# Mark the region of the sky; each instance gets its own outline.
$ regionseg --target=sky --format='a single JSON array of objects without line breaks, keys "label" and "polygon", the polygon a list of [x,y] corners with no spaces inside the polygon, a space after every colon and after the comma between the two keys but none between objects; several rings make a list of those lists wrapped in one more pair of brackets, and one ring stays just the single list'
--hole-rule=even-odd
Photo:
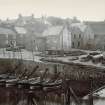
[{"label": "sky", "polygon": [[97,21],[101,21],[105,20],[105,0],[0,0],[0,19],[6,20],[4,19],[8,18],[12,19],[17,17],[20,12],[23,16],[28,16],[32,14],[32,12],[35,16],[36,17],[40,17],[42,15],[50,16],[54,16],[66,18],[71,18],[75,16],[82,21],[84,20]]}]

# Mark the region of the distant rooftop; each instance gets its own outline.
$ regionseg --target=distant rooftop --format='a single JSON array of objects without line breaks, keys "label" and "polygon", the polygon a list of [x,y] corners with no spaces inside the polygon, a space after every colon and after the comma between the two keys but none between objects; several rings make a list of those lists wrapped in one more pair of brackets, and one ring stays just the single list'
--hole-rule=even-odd
[{"label": "distant rooftop", "polygon": [[58,35],[59,35],[61,31],[63,28],[63,26],[54,26],[49,28],[43,32],[43,36]]},{"label": "distant rooftop", "polygon": [[15,27],[16,32],[19,34],[26,34],[27,32],[27,30],[25,28],[21,27]]},{"label": "distant rooftop", "polygon": [[84,32],[87,27],[88,26],[82,23],[72,23],[71,26],[72,28],[76,28],[75,27],[80,29],[80,31]]},{"label": "distant rooftop", "polygon": [[94,22],[92,21],[86,21],[88,22],[83,22],[88,25],[89,25],[95,35],[105,35],[105,21]]},{"label": "distant rooftop", "polygon": [[9,29],[0,27],[0,34],[8,35],[7,34],[9,35],[13,35],[17,34],[13,31]]}]

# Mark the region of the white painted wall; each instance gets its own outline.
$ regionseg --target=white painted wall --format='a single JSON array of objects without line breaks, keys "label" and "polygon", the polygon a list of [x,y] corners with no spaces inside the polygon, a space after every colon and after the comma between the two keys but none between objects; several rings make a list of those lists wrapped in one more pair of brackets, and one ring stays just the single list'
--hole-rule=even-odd
[{"label": "white painted wall", "polygon": [[94,40],[94,34],[90,28],[88,26],[84,32],[84,43],[86,43],[90,40]]},{"label": "white painted wall", "polygon": [[63,47],[65,50],[69,50],[71,47],[71,31],[70,33],[66,27],[63,29],[63,31],[62,36],[63,38],[62,42],[63,40]]}]

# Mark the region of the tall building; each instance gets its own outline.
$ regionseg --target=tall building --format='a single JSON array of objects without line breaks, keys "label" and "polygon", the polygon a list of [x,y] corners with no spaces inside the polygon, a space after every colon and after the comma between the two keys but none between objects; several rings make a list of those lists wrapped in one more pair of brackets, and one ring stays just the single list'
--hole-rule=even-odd
[{"label": "tall building", "polygon": [[87,24],[91,29],[93,34],[94,34],[95,48],[97,50],[105,50],[105,21],[95,22],[89,21],[84,23]]},{"label": "tall building", "polygon": [[94,45],[94,34],[92,32],[91,28],[89,26],[82,23],[72,23],[71,26],[71,34],[72,48],[83,49],[93,49]]}]

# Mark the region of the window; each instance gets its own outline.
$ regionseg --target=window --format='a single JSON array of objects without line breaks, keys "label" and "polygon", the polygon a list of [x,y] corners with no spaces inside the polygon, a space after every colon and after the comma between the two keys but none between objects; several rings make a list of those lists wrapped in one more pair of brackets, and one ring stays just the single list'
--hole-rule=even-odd
[{"label": "window", "polygon": [[78,47],[80,47],[80,42],[78,42]]},{"label": "window", "polygon": [[74,33],[74,38],[76,38],[76,35]]},{"label": "window", "polygon": [[94,38],[97,38],[98,36],[99,35],[94,35]]},{"label": "window", "polygon": [[79,34],[79,38],[81,38],[81,34]]},{"label": "window", "polygon": [[74,42],[72,42],[72,46],[74,49]]}]

